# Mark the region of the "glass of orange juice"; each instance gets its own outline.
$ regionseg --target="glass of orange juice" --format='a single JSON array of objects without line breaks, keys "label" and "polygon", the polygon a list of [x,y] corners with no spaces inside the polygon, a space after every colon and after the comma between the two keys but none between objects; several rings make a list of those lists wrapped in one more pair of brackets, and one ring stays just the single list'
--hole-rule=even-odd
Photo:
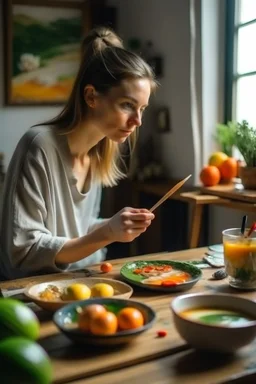
[{"label": "glass of orange juice", "polygon": [[[234,228],[230,229],[227,229],[222,232],[223,237],[224,255],[225,268],[227,273],[230,278],[229,283],[232,287],[240,289],[256,289],[256,233],[254,232],[248,237],[241,234],[241,230],[238,228]],[[245,229],[245,235],[248,231],[248,229]]]}]

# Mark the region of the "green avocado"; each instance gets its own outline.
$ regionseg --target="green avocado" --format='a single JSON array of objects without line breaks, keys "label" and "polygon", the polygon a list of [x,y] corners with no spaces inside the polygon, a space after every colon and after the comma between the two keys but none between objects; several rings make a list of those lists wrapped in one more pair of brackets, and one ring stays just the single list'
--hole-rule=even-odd
[{"label": "green avocado", "polygon": [[46,352],[39,344],[34,341],[29,340],[23,337],[16,337],[18,336],[5,339],[0,342],[0,367],[1,383],[16,384],[48,384],[52,383],[53,378],[51,362]]},{"label": "green avocado", "polygon": [[14,299],[8,298],[0,298],[0,340],[4,339],[11,336],[23,336],[31,340],[35,340],[38,339],[40,331],[40,324],[38,319],[34,312],[22,302]]}]

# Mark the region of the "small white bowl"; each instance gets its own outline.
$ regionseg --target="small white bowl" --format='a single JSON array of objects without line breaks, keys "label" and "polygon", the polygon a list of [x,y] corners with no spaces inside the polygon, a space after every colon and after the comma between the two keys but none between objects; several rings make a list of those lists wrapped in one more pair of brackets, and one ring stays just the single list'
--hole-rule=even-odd
[{"label": "small white bowl", "polygon": [[[241,297],[224,294],[190,294],[179,296],[172,301],[170,305],[175,325],[180,335],[190,345],[195,348],[199,349],[215,351],[227,353],[231,353],[253,341],[256,336],[256,302]],[[244,325],[230,327],[217,325],[210,325],[186,318],[180,314],[184,311],[197,308],[216,308],[241,312],[250,316],[254,320]]]}]

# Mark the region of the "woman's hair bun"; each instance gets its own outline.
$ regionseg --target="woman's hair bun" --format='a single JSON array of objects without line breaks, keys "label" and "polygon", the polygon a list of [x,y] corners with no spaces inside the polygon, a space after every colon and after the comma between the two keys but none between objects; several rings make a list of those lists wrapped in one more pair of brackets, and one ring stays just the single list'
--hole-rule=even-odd
[{"label": "woman's hair bun", "polygon": [[100,51],[101,51],[107,47],[118,47],[123,48],[123,43],[121,39],[112,29],[108,27],[101,26],[93,29],[88,33],[83,42],[82,48],[84,53],[85,54],[89,56],[91,54],[95,54]]}]

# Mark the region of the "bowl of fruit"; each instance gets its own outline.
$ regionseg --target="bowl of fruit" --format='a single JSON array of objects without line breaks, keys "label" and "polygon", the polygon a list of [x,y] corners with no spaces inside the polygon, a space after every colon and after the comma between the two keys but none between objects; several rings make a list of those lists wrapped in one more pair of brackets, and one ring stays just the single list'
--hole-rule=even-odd
[{"label": "bowl of fruit", "polygon": [[151,328],[156,318],[156,314],[152,308],[145,304],[137,301],[115,298],[96,298],[94,299],[84,300],[67,305],[56,311],[53,317],[53,320],[57,327],[69,338],[74,342],[95,345],[115,345],[129,343],[142,333]]},{"label": "bowl of fruit", "polygon": [[60,280],[46,282],[30,285],[25,289],[24,294],[27,298],[35,303],[42,308],[47,310],[54,311],[68,304],[79,301],[98,297],[101,298],[114,297],[127,299],[132,295],[133,289],[127,284],[118,280],[96,277],[87,277],[85,278],[80,278]]}]

